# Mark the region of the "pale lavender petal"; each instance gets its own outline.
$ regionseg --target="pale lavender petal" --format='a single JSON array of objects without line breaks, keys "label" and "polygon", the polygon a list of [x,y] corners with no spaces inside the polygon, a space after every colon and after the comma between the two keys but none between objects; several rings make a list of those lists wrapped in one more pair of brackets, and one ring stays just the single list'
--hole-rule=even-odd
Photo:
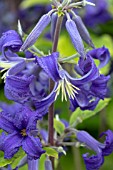
[{"label": "pale lavender petal", "polygon": [[38,170],[38,166],[39,160],[29,160],[28,158],[28,169],[31,170]]},{"label": "pale lavender petal", "polygon": [[51,161],[48,159],[49,160],[45,160],[45,170],[53,170]]}]

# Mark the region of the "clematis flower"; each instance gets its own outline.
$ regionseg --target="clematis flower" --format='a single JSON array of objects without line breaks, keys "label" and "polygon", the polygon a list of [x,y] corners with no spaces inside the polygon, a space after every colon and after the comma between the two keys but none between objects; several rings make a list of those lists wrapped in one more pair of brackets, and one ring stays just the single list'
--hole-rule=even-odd
[{"label": "clematis flower", "polygon": [[83,154],[83,157],[86,167],[87,170],[99,170],[101,166],[104,162],[104,156],[106,156],[112,153],[113,151],[113,132],[110,130],[109,130],[105,132],[100,136],[106,135],[106,139],[104,143],[104,144],[99,142],[95,139],[88,133],[85,131],[78,131],[76,134],[77,140],[82,143],[87,147],[94,151],[97,154],[95,155],[89,156],[89,153]]},{"label": "clematis flower", "polygon": [[22,42],[21,38],[17,32],[13,30],[9,30],[11,31],[8,31],[4,33],[3,34],[1,38],[0,39],[0,52],[2,52],[2,55],[6,56],[5,51],[6,50],[8,49],[14,52],[18,52],[21,46],[22,46]]},{"label": "clematis flower", "polygon": [[[105,96],[104,97],[106,90],[103,88],[106,88],[109,77],[100,76],[99,71],[91,57],[88,54],[86,59],[80,58],[79,62],[79,66],[81,70],[82,74],[82,77],[80,78],[74,78],[69,75],[65,70],[59,67],[57,62],[59,53],[58,55],[57,51],[56,53],[52,53],[51,55],[45,57],[41,57],[41,58],[36,57],[36,61],[44,70],[48,75],[55,83],[55,85],[53,91],[46,97],[40,100],[34,102],[37,109],[40,107],[50,106],[51,103],[56,99],[60,92],[61,90],[62,94],[62,102],[64,99],[67,100],[67,95],[69,99],[71,104],[71,110],[73,111],[77,108],[75,107],[79,107],[84,110],[85,109],[93,110],[96,106],[98,103],[100,99],[99,97],[104,98]],[[100,92],[98,95],[96,95],[96,91],[94,91],[94,86],[96,86],[98,84]],[[104,90],[104,94],[102,96],[102,94]],[[104,83],[102,87],[102,85],[103,81]],[[102,89],[100,88],[103,87]],[[101,82],[102,80],[102,84]]]},{"label": "clematis flower", "polygon": [[[28,159],[37,159],[44,153],[44,149],[43,151],[42,146],[39,138],[33,136],[34,133],[32,132],[37,131],[36,125],[37,121],[37,120],[41,118],[41,115],[35,114],[36,112],[31,110],[27,107],[26,106],[22,106],[21,109],[18,110],[15,115],[8,114],[8,113],[3,111],[1,112],[0,113],[0,128],[7,132],[7,135],[5,135],[4,139],[0,147],[1,150],[4,151],[4,157],[7,159],[9,159],[13,157],[15,153],[19,150],[19,149],[21,146],[28,156]],[[4,133],[0,137],[0,141],[2,141]]]}]

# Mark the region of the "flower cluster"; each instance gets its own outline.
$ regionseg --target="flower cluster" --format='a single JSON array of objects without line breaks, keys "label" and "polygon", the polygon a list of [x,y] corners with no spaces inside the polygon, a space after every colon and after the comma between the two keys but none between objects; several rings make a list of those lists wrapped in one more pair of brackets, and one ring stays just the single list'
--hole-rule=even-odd
[{"label": "flower cluster", "polygon": [[[2,79],[3,77],[5,85],[4,87],[4,91],[6,98],[16,103],[9,107],[0,102],[0,107],[2,110],[0,113],[0,128],[4,130],[6,133],[2,132],[0,139],[0,148],[4,153],[4,157],[7,159],[11,159],[21,146],[26,153],[29,160],[38,159],[44,152],[40,139],[37,135],[37,131],[41,135],[42,132],[37,128],[37,121],[40,121],[48,111],[51,104],[55,102],[60,93],[61,95],[61,101],[65,100],[70,102],[70,110],[74,112],[78,106],[82,110],[94,110],[99,102],[105,98],[107,93],[107,84],[110,78],[109,74],[106,76],[100,73],[100,68],[104,67],[109,62],[110,54],[106,47],[96,48],[95,47],[91,39],[87,29],[83,23],[81,18],[75,13],[73,9],[80,6],[88,5],[95,5],[85,0],[75,3],[65,0],[61,3],[58,2],[60,1],[52,0],[53,9],[41,17],[39,21],[23,43],[23,37],[19,35],[16,31],[12,30],[5,32],[0,39],[0,69],[3,74]],[[47,55],[37,49],[34,45],[40,35],[47,26],[51,23],[51,37],[53,37],[54,45],[56,40],[55,37],[58,30],[55,31],[55,27],[58,22],[59,18],[65,15],[66,18],[65,26],[76,52],[79,57],[78,61],[74,66],[74,71],[68,72],[62,63],[61,54],[55,50],[54,50]],[[83,155],[87,170],[99,169],[103,163],[104,157],[110,154],[113,150],[113,132],[109,130],[103,134],[107,135],[105,144],[101,144],[84,131],[78,131],[76,137],[79,141],[94,150],[97,154],[96,156],[88,157],[88,154]],[[53,80],[54,86],[48,95],[49,78]],[[87,52],[85,50],[83,41],[93,49]],[[48,170],[47,166],[52,168],[51,162],[48,159],[45,165],[46,169]],[[98,60],[100,62],[98,66],[96,65],[94,60]],[[44,135],[43,139],[48,143]]]}]

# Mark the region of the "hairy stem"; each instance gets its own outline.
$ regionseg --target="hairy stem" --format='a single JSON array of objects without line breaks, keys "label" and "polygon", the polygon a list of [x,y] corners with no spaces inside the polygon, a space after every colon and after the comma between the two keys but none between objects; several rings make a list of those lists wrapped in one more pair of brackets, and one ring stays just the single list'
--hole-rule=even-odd
[{"label": "hairy stem", "polygon": [[[49,108],[48,120],[49,132],[48,142],[49,142],[52,147],[54,144],[54,126],[53,122],[54,118],[54,102]],[[62,17],[58,17],[57,21],[56,26],[54,37],[53,45],[52,50],[52,52],[56,52],[57,50],[59,36],[61,28],[62,22],[63,17],[61,16]],[[50,79],[49,86],[49,88],[50,94],[53,89],[54,87],[54,82]],[[50,157],[50,159],[52,162],[53,170],[54,168],[54,158],[52,157]]]}]

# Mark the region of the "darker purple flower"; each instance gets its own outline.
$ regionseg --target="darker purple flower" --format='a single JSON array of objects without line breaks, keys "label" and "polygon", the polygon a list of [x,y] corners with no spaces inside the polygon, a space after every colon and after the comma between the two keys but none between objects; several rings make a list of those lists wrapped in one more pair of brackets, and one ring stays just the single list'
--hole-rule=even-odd
[{"label": "darker purple flower", "polygon": [[103,47],[95,49],[92,50],[87,53],[93,58],[96,59],[98,59],[100,62],[99,68],[101,68],[105,66],[109,61],[110,59],[110,55],[109,50],[105,47],[103,45]]},{"label": "darker purple flower", "polygon": [[89,153],[83,154],[83,157],[86,167],[87,170],[99,170],[99,169],[104,162],[104,156],[106,156],[112,153],[113,151],[113,132],[110,130],[109,130],[105,132],[100,136],[106,135],[106,139],[104,143],[105,144],[103,144],[99,142],[91,136],[91,135],[84,131],[78,131],[76,135],[78,141],[82,143],[87,147],[94,151],[97,154],[95,155],[89,156]]},{"label": "darker purple flower", "polygon": [[112,19],[112,17],[108,10],[108,4],[107,0],[102,0],[104,1],[98,0],[89,0],[92,2],[96,4],[96,8],[92,7],[94,6],[87,5],[85,9],[86,9],[86,12],[84,17],[84,21],[87,26],[92,27],[96,26],[97,24],[104,23]]},{"label": "darker purple flower", "polygon": [[3,34],[1,38],[0,39],[0,53],[1,51],[4,56],[5,56],[5,50],[9,49],[10,50],[14,52],[18,52],[22,44],[22,41],[20,36],[16,31],[12,30],[8,31],[4,33]]},{"label": "darker purple flower", "polygon": [[[12,158],[14,154],[18,151],[21,146],[23,149],[27,154],[29,159],[37,159],[45,152],[42,150],[42,146],[39,138],[33,136],[32,130],[33,131],[37,131],[36,124],[38,122],[36,121],[42,117],[36,113],[36,112],[29,109],[28,107],[22,106],[21,109],[18,110],[15,115],[8,114],[7,112],[2,111],[0,114],[0,128],[7,132],[8,133],[5,137],[2,144],[2,147],[0,147],[1,150],[4,151],[4,156],[7,160],[8,159]],[[3,133],[0,138],[1,141],[3,137]]]}]

